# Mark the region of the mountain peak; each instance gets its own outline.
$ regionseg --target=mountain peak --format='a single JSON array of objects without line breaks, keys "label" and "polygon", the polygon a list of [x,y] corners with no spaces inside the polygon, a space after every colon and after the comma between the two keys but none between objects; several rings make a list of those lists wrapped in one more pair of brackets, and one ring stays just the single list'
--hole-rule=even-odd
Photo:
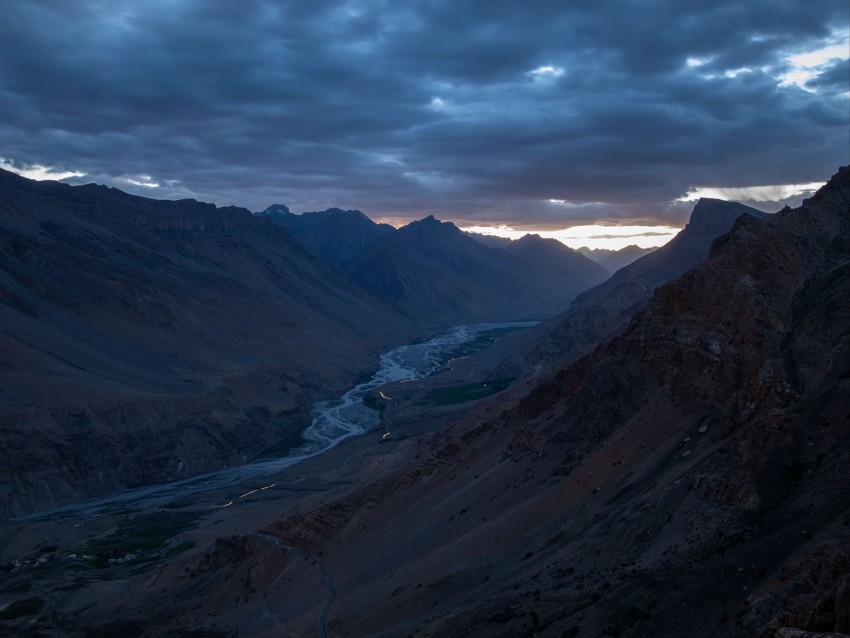
[{"label": "mountain peak", "polygon": [[528,244],[541,242],[548,241],[540,235],[535,233],[527,233],[517,240],[515,241],[523,242]]},{"label": "mountain peak", "polygon": [[286,205],[280,204],[273,204],[265,209],[259,214],[267,216],[273,214],[290,214],[290,209]]},{"label": "mountain peak", "polygon": [[757,218],[763,218],[767,213],[738,202],[703,197],[699,199],[692,212],[687,227],[691,232],[695,230],[708,230],[712,232],[718,227],[730,228],[738,217],[745,213]]},{"label": "mountain peak", "polygon": [[441,221],[432,215],[429,215],[423,219],[414,221],[401,228],[402,231],[408,228],[407,232],[431,232],[435,231],[440,232],[461,232],[454,223]]}]

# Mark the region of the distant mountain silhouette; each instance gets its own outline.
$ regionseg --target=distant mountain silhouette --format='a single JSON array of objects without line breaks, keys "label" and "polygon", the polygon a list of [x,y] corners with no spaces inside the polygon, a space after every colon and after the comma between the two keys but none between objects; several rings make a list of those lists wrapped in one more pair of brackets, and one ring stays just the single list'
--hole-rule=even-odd
[{"label": "distant mountain silhouette", "polygon": [[535,264],[540,270],[548,276],[556,276],[562,273],[584,289],[591,287],[601,279],[608,278],[608,269],[596,268],[589,264],[587,258],[579,252],[569,248],[558,240],[543,238],[535,234],[526,235],[505,245],[502,249],[521,258],[529,263]]},{"label": "distant mountain silhouette", "polygon": [[345,269],[358,283],[401,312],[426,322],[449,323],[539,318],[564,309],[579,292],[605,279],[608,274],[604,268],[562,245],[535,237],[513,242],[502,249],[485,246],[461,231],[453,224],[430,217],[414,222],[383,238],[349,264]]},{"label": "distant mountain silhouette", "polygon": [[582,254],[602,265],[612,272],[615,272],[621,268],[626,266],[641,257],[657,249],[655,248],[642,248],[636,245],[630,245],[618,250],[604,249],[592,249],[585,247],[576,250]]},{"label": "distant mountain silhouette", "polygon": [[703,198],[697,203],[685,228],[666,245],[640,258],[616,272],[603,283],[580,294],[565,312],[543,323],[528,334],[529,344],[524,353],[519,354],[506,364],[498,374],[509,370],[513,374],[551,368],[554,363],[572,360],[625,324],[633,314],[644,306],[658,286],[668,282],[705,260],[709,253],[713,240],[729,230],[740,215],[747,214],[757,218],[765,217],[765,213],[739,203]]},{"label": "distant mountain silhouette", "polygon": [[377,224],[359,211],[355,210],[344,211],[338,208],[333,208],[320,212],[310,212],[297,215],[290,213],[287,207],[280,205],[274,205],[255,215],[268,217],[274,225],[284,227],[305,246],[308,252],[324,260],[336,268],[342,270],[355,258],[379,240],[393,233],[396,229],[386,224]]},{"label": "distant mountain silhouette", "polygon": [[347,385],[373,363],[376,350],[414,336],[413,324],[357,287],[350,279],[309,254],[283,230],[241,208],[219,208],[192,200],[160,201],[132,196],[115,189],[92,185],[73,187],[55,182],[35,182],[0,170],[0,421],[5,429],[0,445],[0,511],[26,511],[138,483],[162,481],[243,462],[303,428],[313,400]]},{"label": "distant mountain silhouette", "polygon": [[500,238],[486,238],[463,233],[454,224],[441,222],[430,216],[397,230],[385,224],[376,224],[359,211],[345,211],[335,208],[316,213],[291,214],[285,206],[275,205],[256,215],[270,218],[275,225],[285,227],[309,252],[349,275],[363,287],[408,316],[426,324],[448,325],[467,322],[541,318],[563,310],[577,294],[608,277],[608,270],[556,241],[529,235],[517,241]]}]

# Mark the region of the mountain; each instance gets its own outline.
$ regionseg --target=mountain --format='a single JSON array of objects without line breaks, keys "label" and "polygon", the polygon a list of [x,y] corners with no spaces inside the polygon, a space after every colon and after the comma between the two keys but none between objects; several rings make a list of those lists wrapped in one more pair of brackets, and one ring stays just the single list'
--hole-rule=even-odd
[{"label": "mountain", "polygon": [[698,201],[685,228],[666,245],[653,251],[614,273],[611,277],[599,285],[580,294],[565,312],[542,323],[527,335],[528,344],[523,351],[504,364],[497,373],[509,376],[548,369],[558,361],[570,361],[624,325],[636,311],[644,306],[658,286],[668,282],[704,261],[709,253],[713,240],[730,229],[737,218],[745,214],[761,219],[766,213],[739,203],[705,198]]},{"label": "mountain", "polygon": [[[744,637],[798,636],[797,631],[850,632],[850,439],[847,435],[850,394],[850,168],[844,168],[801,207],[758,220],[745,214],[729,233],[716,240],[707,261],[659,290],[622,331],[508,408],[504,402],[472,414],[440,434],[395,445],[392,459],[412,459],[410,464],[368,479],[336,499],[280,518],[264,528],[282,544],[321,557],[337,593],[327,625],[340,635]],[[281,559],[274,544],[236,536],[199,561],[179,565],[207,588],[216,574],[256,573],[271,578],[264,566]],[[317,595],[302,593],[318,578],[299,555],[289,564],[286,609],[298,612],[288,620],[306,632],[315,626]],[[180,581],[175,592],[189,591],[189,581]],[[244,609],[260,608],[248,596]]]},{"label": "mountain", "polygon": [[493,235],[487,235],[465,231],[467,235],[482,244],[489,247],[504,249],[508,248],[514,242],[510,238]]},{"label": "mountain", "polygon": [[440,324],[539,318],[565,308],[578,292],[608,277],[605,269],[565,247],[560,247],[538,237],[530,237],[505,250],[485,246],[461,231],[452,223],[439,221],[431,216],[402,228],[382,240],[353,260],[346,270],[355,281],[401,312],[422,321]]},{"label": "mountain", "polygon": [[290,213],[288,207],[281,205],[274,205],[255,215],[268,217],[274,225],[284,227],[312,254],[324,260],[339,270],[343,270],[347,264],[379,240],[393,233],[395,228],[386,224],[377,224],[358,210],[344,210],[333,208],[320,212],[309,212],[298,215]]},{"label": "mountain", "polygon": [[578,251],[582,254],[606,267],[610,271],[614,272],[627,265],[639,258],[655,250],[655,248],[642,248],[636,245],[630,245],[618,250],[602,249],[592,249],[585,247],[579,248]]},{"label": "mountain", "polygon": [[[202,499],[199,494],[161,510],[109,514],[5,525],[0,585],[6,606],[2,627],[18,635],[42,633],[54,621],[72,635],[267,636],[279,634],[353,636],[456,636],[809,638],[850,633],[850,420],[850,170],[847,166],[801,206],[759,219],[745,213],[714,243],[705,261],[654,292],[648,303],[611,337],[551,375],[537,377],[531,391],[499,393],[440,431],[427,427],[414,405],[423,398],[468,400],[468,387],[401,390],[412,382],[386,386],[390,429],[384,436],[358,437],[260,484],[236,485]],[[474,357],[453,372],[466,382]],[[86,554],[99,551],[98,570]],[[145,542],[140,554],[120,555]]]},{"label": "mountain", "polygon": [[0,511],[20,513],[134,485],[174,479],[247,461],[283,440],[291,440],[305,425],[313,401],[348,384],[373,364],[379,351],[414,334],[411,323],[361,290],[348,278],[307,253],[283,230],[241,208],[220,208],[191,200],[158,202],[97,185],[73,187],[55,182],[35,182],[0,170],[0,423]]},{"label": "mountain", "polygon": [[502,247],[503,250],[537,266],[541,272],[555,275],[561,272],[574,273],[574,281],[585,289],[591,287],[596,281],[609,277],[609,268],[595,268],[588,264],[588,259],[577,251],[569,248],[558,240],[543,238],[535,234],[526,234],[525,236]]}]

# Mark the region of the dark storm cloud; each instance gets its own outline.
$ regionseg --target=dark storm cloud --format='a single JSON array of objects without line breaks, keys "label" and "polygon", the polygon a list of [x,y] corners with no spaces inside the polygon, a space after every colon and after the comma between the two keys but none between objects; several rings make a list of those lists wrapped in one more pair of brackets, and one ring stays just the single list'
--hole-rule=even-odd
[{"label": "dark storm cloud", "polygon": [[555,2],[341,1],[280,2],[249,0],[237,3],[181,0],[8,1],[0,28],[0,156],[18,165],[39,165],[85,173],[77,182],[98,181],[155,197],[193,197],[259,209],[277,201],[299,211],[335,206],[360,208],[372,215],[419,216],[433,212],[445,218],[561,224],[598,218],[682,221],[686,206],[671,203],[693,187],[801,183],[826,179],[839,164],[848,163],[847,60],[837,60],[813,73],[803,86],[782,83],[783,74],[793,69],[788,57],[846,41],[847,9],[834,1],[759,0],[749,2],[607,1],[566,8]]}]

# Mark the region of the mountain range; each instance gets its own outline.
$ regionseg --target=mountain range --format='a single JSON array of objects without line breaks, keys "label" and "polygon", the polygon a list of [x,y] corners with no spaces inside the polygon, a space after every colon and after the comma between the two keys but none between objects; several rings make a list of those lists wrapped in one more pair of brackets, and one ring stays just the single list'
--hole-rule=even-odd
[{"label": "mountain range", "polygon": [[[32,636],[56,626],[72,635],[244,636],[449,636],[822,638],[850,633],[850,230],[850,167],[844,167],[799,207],[768,215],[739,204],[701,199],[680,236],[576,297],[568,309],[511,342],[517,350],[480,384],[522,376],[523,382],[483,400],[470,400],[470,379],[489,359],[472,351],[439,374],[462,385],[447,388],[436,378],[376,389],[371,401],[382,410],[381,428],[270,478],[146,512],[110,512],[94,517],[4,524],[6,575],[0,574],[1,629]],[[532,236],[500,247],[486,245],[430,217],[366,241],[297,239],[266,216],[190,202],[152,202],[107,189],[31,183],[2,173],[0,316],[3,320],[4,375],[2,461],[9,492],[7,510],[32,508],[20,490],[40,491],[31,499],[68,499],[80,476],[114,476],[114,463],[137,461],[112,454],[104,423],[143,447],[142,435],[158,436],[182,454],[186,441],[151,423],[178,405],[184,418],[222,430],[257,440],[286,413],[282,396],[309,396],[365,369],[365,352],[422,330],[412,317],[475,317],[461,298],[500,264],[565,263],[560,247]],[[104,397],[64,412],[23,394],[28,384],[61,392],[70,378],[85,396],[98,389]],[[310,357],[287,342],[271,352],[270,314],[288,317],[280,333],[307,339]],[[514,295],[512,280],[492,283],[488,300],[502,317],[516,311],[499,291]],[[214,361],[205,321],[231,339]],[[307,307],[323,317],[314,332],[302,331]],[[176,402],[176,382],[192,384],[191,403]],[[454,408],[432,426],[428,402]],[[146,400],[169,408],[129,419]],[[73,465],[74,454],[100,464],[96,473]],[[176,459],[161,448],[153,466]],[[179,369],[160,343],[179,352]],[[333,266],[325,250],[347,255]],[[333,376],[336,355],[349,366]],[[28,548],[31,560],[10,562]],[[125,398],[138,385],[135,403]]]},{"label": "mountain range", "polygon": [[654,251],[656,248],[643,248],[636,245],[630,245],[617,250],[600,248],[594,249],[582,247],[577,251],[602,265],[612,272],[615,272],[621,268],[626,266],[641,257]]},{"label": "mountain range", "polygon": [[540,318],[565,308],[577,293],[607,277],[605,269],[565,247],[538,238],[520,241],[508,251],[483,247],[453,226],[431,217],[398,230],[374,223],[360,212],[335,210],[295,216],[278,205],[256,215],[236,207],[220,208],[192,200],[162,201],[132,196],[113,188],[33,181],[2,170],[0,174],[0,352],[0,411],[4,432],[0,447],[0,512],[22,513],[129,487],[181,478],[242,463],[299,441],[315,401],[343,389],[374,365],[383,349],[458,323]]},{"label": "mountain range", "polygon": [[505,319],[538,319],[564,310],[578,293],[606,279],[608,270],[556,241],[530,235],[516,241],[505,240],[497,245],[484,245],[449,222],[442,222],[430,216],[396,230],[388,225],[375,223],[358,211],[343,211],[339,209],[296,215],[277,204],[256,215],[269,217],[274,224],[285,227],[304,245],[305,249],[348,275],[361,286],[401,313],[418,321],[444,325]]},{"label": "mountain range", "polygon": [[380,239],[392,234],[395,230],[391,225],[375,223],[360,211],[334,208],[319,212],[306,212],[298,215],[291,213],[285,205],[276,204],[255,215],[269,218],[274,225],[286,228],[304,247],[310,253],[322,259],[339,270],[344,270],[346,265]]},{"label": "mountain range", "polygon": [[[713,244],[708,260],[655,291],[648,303],[620,331],[510,405],[483,406],[442,432],[396,445],[393,465],[335,499],[270,522],[263,533],[322,557],[338,593],[328,625],[338,635],[617,636],[804,636],[850,631],[850,492],[848,419],[850,415],[850,168],[845,168],[803,206],[760,219],[746,213]],[[238,571],[222,545],[213,553],[221,574],[254,570],[264,578],[278,549],[251,537],[232,537],[229,552],[239,551]],[[307,588],[313,573],[292,567],[286,608],[309,610]],[[193,586],[191,577],[172,591],[188,592]],[[249,595],[241,614],[257,605]],[[306,633],[311,612],[299,624]]]},{"label": "mountain range", "polygon": [[357,287],[349,278],[310,255],[285,231],[243,209],[215,207],[190,200],[174,202],[145,199],[97,185],[74,187],[54,182],[35,182],[4,171],[0,173],[0,334],[0,420],[4,426],[0,449],[0,511],[22,512],[138,484],[168,480],[243,462],[301,431],[313,401],[348,384],[372,365],[380,350],[418,334],[411,322]]}]

